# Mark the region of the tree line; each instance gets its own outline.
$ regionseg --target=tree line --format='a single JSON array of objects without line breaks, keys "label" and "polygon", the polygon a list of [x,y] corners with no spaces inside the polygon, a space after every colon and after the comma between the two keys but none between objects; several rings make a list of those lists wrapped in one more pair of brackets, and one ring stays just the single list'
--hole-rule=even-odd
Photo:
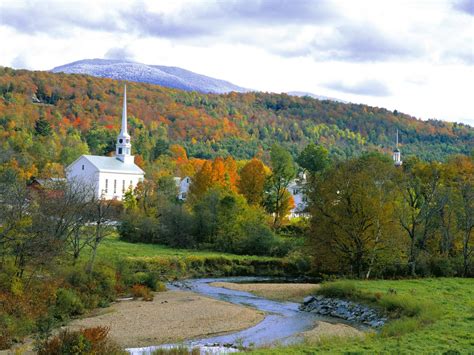
[{"label": "tree line", "polygon": [[310,197],[310,208],[311,220],[308,238],[316,268],[322,272],[340,273],[360,277],[429,276],[472,276],[474,271],[472,263],[474,216],[474,164],[472,156],[453,156],[445,163],[427,162],[414,158],[406,160],[400,168],[395,167],[390,159],[375,153],[344,161],[340,161],[327,168],[313,169],[307,189]]}]

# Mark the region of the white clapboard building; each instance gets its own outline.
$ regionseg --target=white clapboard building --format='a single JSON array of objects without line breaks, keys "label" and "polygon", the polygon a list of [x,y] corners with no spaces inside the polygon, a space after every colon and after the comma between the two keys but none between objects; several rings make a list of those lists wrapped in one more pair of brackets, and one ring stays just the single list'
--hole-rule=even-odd
[{"label": "white clapboard building", "polygon": [[126,86],[124,92],[121,130],[117,138],[116,149],[115,156],[110,157],[106,156],[84,155],[81,156],[66,168],[66,176],[69,183],[77,183],[89,186],[97,198],[109,200],[114,199],[121,200],[127,190],[135,188],[139,182],[144,179],[144,171],[134,163],[134,157],[131,153],[131,138],[127,131],[127,119]]},{"label": "white clapboard building", "polygon": [[293,198],[295,206],[291,209],[289,217],[290,219],[298,217],[304,217],[308,216],[307,211],[306,212],[308,203],[307,204],[306,190],[305,192],[306,186],[306,174],[301,172],[296,179],[292,180],[287,188]]}]

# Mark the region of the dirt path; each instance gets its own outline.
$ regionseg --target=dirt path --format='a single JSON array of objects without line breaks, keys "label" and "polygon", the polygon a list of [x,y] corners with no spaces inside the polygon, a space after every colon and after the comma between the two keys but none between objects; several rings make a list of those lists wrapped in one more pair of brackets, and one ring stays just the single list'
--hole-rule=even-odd
[{"label": "dirt path", "polygon": [[180,291],[169,291],[155,294],[154,300],[150,302],[140,301],[127,301],[119,302],[106,309],[104,313],[96,316],[73,321],[68,325],[68,329],[78,329],[87,327],[104,326],[110,326],[110,336],[120,345],[124,347],[139,347],[178,342],[188,339],[236,331],[250,327],[261,321],[264,317],[263,313],[253,309],[224,302],[201,296],[195,293]]}]

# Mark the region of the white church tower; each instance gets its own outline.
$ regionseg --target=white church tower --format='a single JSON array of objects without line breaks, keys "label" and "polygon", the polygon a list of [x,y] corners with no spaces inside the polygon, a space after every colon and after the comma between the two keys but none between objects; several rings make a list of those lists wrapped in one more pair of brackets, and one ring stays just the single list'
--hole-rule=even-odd
[{"label": "white church tower", "polygon": [[398,139],[398,130],[397,128],[396,135],[396,147],[393,152],[393,158],[395,167],[396,166],[401,166],[403,162],[402,163],[401,157],[401,153],[398,146],[399,146]]},{"label": "white church tower", "polygon": [[105,156],[83,155],[66,168],[66,174],[68,182],[73,183],[79,183],[85,185],[90,186],[97,198],[109,200],[112,199],[122,200],[125,193],[130,190],[134,190],[139,182],[143,181],[144,177],[144,171],[134,163],[134,157],[131,153],[131,138],[127,130],[127,116],[126,87],[124,87],[123,107],[121,125],[121,129],[118,135],[116,147],[115,156],[111,157]]},{"label": "white church tower", "polygon": [[116,157],[120,160],[125,163],[134,163],[134,158],[131,154],[131,145],[130,136],[127,131],[127,105],[126,90],[126,86],[124,86],[123,108],[122,115],[121,129],[119,134],[117,138],[116,151]]}]

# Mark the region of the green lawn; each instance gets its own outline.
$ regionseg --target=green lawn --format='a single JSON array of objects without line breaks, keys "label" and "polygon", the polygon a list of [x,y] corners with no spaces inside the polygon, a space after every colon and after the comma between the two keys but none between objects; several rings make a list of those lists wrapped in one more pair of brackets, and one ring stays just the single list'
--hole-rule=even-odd
[{"label": "green lawn", "polygon": [[447,354],[474,354],[474,279],[440,278],[438,279],[427,279],[388,281],[355,281],[356,286],[362,290],[372,292],[387,293],[389,289],[396,290],[397,295],[406,295],[422,301],[430,300],[439,311],[439,317],[435,322],[420,329],[416,329],[396,337],[385,337],[381,335],[368,336],[363,339],[353,339],[329,338],[314,344],[307,344],[290,347],[282,347],[257,350],[251,353],[260,354],[303,354],[326,353],[401,353],[424,354],[428,353]]},{"label": "green lawn", "polygon": [[279,258],[251,256],[246,256],[209,251],[203,251],[187,249],[177,249],[162,245],[155,244],[135,243],[131,243],[120,240],[117,235],[114,235],[106,238],[98,248],[98,258],[104,260],[113,261],[129,257],[142,257],[146,258],[151,257],[185,257],[190,256],[213,257],[223,256],[235,259],[268,260],[278,259]]}]

